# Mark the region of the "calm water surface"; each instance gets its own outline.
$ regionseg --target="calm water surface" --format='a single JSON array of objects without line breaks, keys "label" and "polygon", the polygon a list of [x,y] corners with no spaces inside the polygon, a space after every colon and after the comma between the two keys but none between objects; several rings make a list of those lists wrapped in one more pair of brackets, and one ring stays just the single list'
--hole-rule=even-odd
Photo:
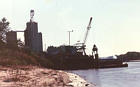
[{"label": "calm water surface", "polygon": [[79,75],[89,82],[90,82],[97,85],[97,86],[102,87],[140,87],[140,62],[129,62],[128,65],[129,63],[128,67],[120,68],[115,68],[97,69],[81,70],[75,70],[69,72],[71,72]]}]

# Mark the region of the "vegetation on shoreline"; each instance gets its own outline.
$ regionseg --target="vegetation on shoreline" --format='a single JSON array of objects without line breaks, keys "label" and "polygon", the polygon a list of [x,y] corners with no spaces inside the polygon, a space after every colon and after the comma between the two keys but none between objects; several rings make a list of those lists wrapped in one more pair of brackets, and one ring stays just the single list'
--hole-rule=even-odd
[{"label": "vegetation on shoreline", "polygon": [[22,48],[17,48],[19,47],[15,48],[10,48],[6,45],[3,44],[3,46],[0,46],[1,50],[0,48],[0,65],[4,66],[8,66],[23,65],[32,65],[45,67],[49,68],[54,66],[53,65],[52,62],[42,56],[39,56],[42,54],[37,54],[28,50],[26,50]]},{"label": "vegetation on shoreline", "polygon": [[118,59],[120,59],[124,61],[136,60],[140,60],[140,52],[128,52],[125,54],[117,55]]}]

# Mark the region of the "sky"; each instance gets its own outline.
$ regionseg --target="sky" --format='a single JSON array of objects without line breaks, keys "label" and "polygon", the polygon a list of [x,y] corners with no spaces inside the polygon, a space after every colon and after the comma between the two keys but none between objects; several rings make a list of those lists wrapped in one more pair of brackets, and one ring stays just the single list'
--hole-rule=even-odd
[{"label": "sky", "polygon": [[[71,34],[71,45],[75,44],[79,39],[82,43],[83,41],[86,30],[90,17],[93,17],[93,22],[92,20],[91,28],[89,32],[86,44],[86,52],[91,55],[91,51],[94,44],[96,44],[98,48],[99,54],[99,56],[107,56],[123,54],[129,51],[140,51],[140,38],[139,40],[140,34],[140,0],[0,0],[1,3],[0,8],[0,18],[6,17],[7,19],[10,23],[10,29],[13,30],[25,30],[26,28],[26,24],[30,19],[30,10],[34,8],[35,12],[34,21],[38,22],[39,32],[42,32],[43,36],[43,46],[45,51],[45,45],[46,43],[46,47],[51,46],[68,45],[68,40],[69,36],[68,35],[68,31],[74,30]],[[18,33],[18,38],[21,38],[24,42],[24,38],[23,33]]]}]

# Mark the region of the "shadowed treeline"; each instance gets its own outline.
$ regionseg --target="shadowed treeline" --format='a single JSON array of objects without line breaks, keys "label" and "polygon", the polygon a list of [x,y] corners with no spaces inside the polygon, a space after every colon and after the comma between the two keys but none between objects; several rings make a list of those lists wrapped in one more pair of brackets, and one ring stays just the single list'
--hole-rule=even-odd
[{"label": "shadowed treeline", "polygon": [[124,61],[136,60],[140,60],[140,52],[127,52],[126,54],[122,54],[117,56],[118,58]]}]

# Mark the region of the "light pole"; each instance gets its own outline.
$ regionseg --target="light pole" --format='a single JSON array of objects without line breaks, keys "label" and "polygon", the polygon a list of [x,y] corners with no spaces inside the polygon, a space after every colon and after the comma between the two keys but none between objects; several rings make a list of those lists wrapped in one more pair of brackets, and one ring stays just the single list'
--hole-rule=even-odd
[{"label": "light pole", "polygon": [[74,31],[72,30],[73,31],[68,31],[69,35],[69,46],[70,44],[70,33]]}]

